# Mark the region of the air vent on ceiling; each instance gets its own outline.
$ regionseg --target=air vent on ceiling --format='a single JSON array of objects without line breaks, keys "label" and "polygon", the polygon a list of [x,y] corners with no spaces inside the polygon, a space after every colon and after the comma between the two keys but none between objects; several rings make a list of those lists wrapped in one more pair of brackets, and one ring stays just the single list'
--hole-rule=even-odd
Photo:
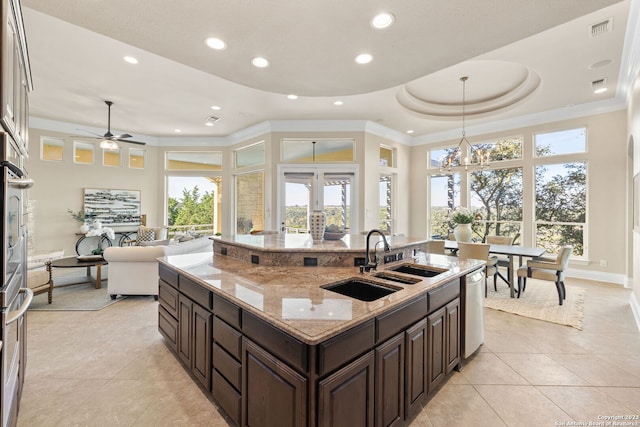
[{"label": "air vent on ceiling", "polygon": [[612,31],[613,18],[609,18],[605,20],[594,24],[589,27],[589,38],[593,38]]},{"label": "air vent on ceiling", "polygon": [[599,93],[603,92],[607,90],[606,85],[607,79],[605,78],[604,78],[592,81],[591,86],[591,87],[594,92],[595,93]]}]

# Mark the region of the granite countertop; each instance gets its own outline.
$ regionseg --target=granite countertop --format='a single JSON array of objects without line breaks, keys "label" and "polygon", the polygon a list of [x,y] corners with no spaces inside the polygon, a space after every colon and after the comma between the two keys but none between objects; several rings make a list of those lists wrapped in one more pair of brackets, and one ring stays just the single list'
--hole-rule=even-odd
[{"label": "granite countertop", "polygon": [[[254,235],[247,234],[224,236],[212,238],[214,245],[218,242],[231,244],[257,250],[267,250],[271,252],[305,251],[318,252],[360,251],[365,252],[367,236],[360,234],[347,234],[339,240],[330,240],[314,241],[310,234],[280,234]],[[385,236],[391,250],[414,245],[424,244],[429,239],[401,236]],[[371,237],[370,250],[374,249],[376,243],[382,242],[382,237],[374,233]]]},{"label": "granite countertop", "polygon": [[[416,284],[408,285],[373,277],[368,272],[361,276],[357,267],[316,267],[260,266],[210,252],[170,256],[159,258],[160,262],[178,270],[182,274],[196,281],[206,288],[229,299],[245,310],[253,313],[305,343],[314,345],[324,341],[350,328],[414,298],[440,285],[480,268],[485,262],[476,260],[464,260],[449,256],[420,253],[417,257],[379,266],[378,273],[398,264],[417,263],[450,270],[431,278],[424,278]],[[348,278],[368,278],[400,290],[373,302],[363,302],[320,287]]]}]

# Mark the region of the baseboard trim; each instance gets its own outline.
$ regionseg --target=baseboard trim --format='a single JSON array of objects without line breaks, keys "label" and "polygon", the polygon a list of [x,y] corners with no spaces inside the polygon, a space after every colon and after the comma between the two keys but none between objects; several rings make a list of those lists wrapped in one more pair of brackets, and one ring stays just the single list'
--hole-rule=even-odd
[{"label": "baseboard trim", "polygon": [[636,293],[632,291],[630,298],[630,305],[635,319],[636,325],[639,331],[640,331],[640,302]]},{"label": "baseboard trim", "polygon": [[567,269],[565,273],[566,277],[571,277],[580,279],[591,280],[621,285],[626,287],[627,283],[627,279],[626,275],[622,274],[618,274],[603,272],[589,270],[575,269]]}]

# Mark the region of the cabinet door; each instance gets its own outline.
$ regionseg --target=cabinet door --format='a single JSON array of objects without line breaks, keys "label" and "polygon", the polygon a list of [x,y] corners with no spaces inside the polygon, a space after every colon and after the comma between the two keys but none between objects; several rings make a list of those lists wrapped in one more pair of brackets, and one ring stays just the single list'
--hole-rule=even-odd
[{"label": "cabinet door", "polygon": [[460,362],[461,353],[460,346],[460,300],[458,298],[446,305],[446,327],[447,331],[446,336],[447,340],[446,361],[446,374],[450,373]]},{"label": "cabinet door", "polygon": [[242,343],[243,386],[242,391],[242,425],[254,427],[290,427],[307,425],[307,379],[296,372],[280,360],[244,337]]},{"label": "cabinet door", "polygon": [[193,330],[192,323],[192,301],[188,298],[181,294],[180,293],[178,301],[178,356],[183,363],[190,368],[192,361],[192,334]]},{"label": "cabinet door", "polygon": [[446,318],[446,307],[441,308],[427,317],[428,341],[427,353],[428,361],[427,365],[428,379],[428,393],[431,394],[445,378],[446,372],[446,361],[445,357],[446,347],[446,337],[447,331],[445,326]]},{"label": "cabinet door", "polygon": [[373,426],[374,420],[374,349],[363,356],[321,381],[318,387],[318,427],[334,427]]},{"label": "cabinet door", "polygon": [[376,379],[375,390],[375,403],[376,407],[375,420],[376,427],[398,426],[403,424],[404,416],[404,388],[405,366],[404,358],[405,342],[405,335],[404,332],[391,338],[375,349],[375,375]]},{"label": "cabinet door", "polygon": [[422,410],[422,405],[426,400],[428,391],[427,344],[427,320],[424,319],[405,331],[406,352],[405,373],[406,377],[405,382],[406,386],[405,405],[405,418],[410,418]]},{"label": "cabinet door", "polygon": [[207,391],[211,389],[211,373],[212,365],[211,361],[212,345],[212,313],[194,303],[192,307],[193,325],[193,333],[192,372],[204,387]]},{"label": "cabinet door", "polygon": [[15,54],[17,47],[16,22],[8,1],[2,1],[2,15],[3,19],[2,26],[2,34],[5,40],[2,45],[2,121],[5,129],[14,135],[15,130],[14,117],[14,101],[15,79],[19,78],[15,73],[15,62],[16,58]]}]

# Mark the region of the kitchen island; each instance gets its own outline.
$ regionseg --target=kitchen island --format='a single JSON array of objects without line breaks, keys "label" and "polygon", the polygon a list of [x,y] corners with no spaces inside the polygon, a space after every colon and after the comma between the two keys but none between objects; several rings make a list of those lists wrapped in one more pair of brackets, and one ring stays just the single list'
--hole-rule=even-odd
[{"label": "kitchen island", "polygon": [[[464,347],[465,282],[467,275],[483,266],[483,262],[417,252],[414,257],[381,265],[378,271],[360,275],[357,267],[266,266],[241,260],[215,252],[160,258],[159,329],[168,345],[196,381],[217,403],[235,424],[257,426],[321,426],[408,425],[424,403],[441,385],[452,370],[460,366]],[[392,293],[368,302],[337,293],[326,286],[354,281],[388,289]],[[438,274],[433,277],[414,277],[392,269],[405,264],[428,266]]]}]

